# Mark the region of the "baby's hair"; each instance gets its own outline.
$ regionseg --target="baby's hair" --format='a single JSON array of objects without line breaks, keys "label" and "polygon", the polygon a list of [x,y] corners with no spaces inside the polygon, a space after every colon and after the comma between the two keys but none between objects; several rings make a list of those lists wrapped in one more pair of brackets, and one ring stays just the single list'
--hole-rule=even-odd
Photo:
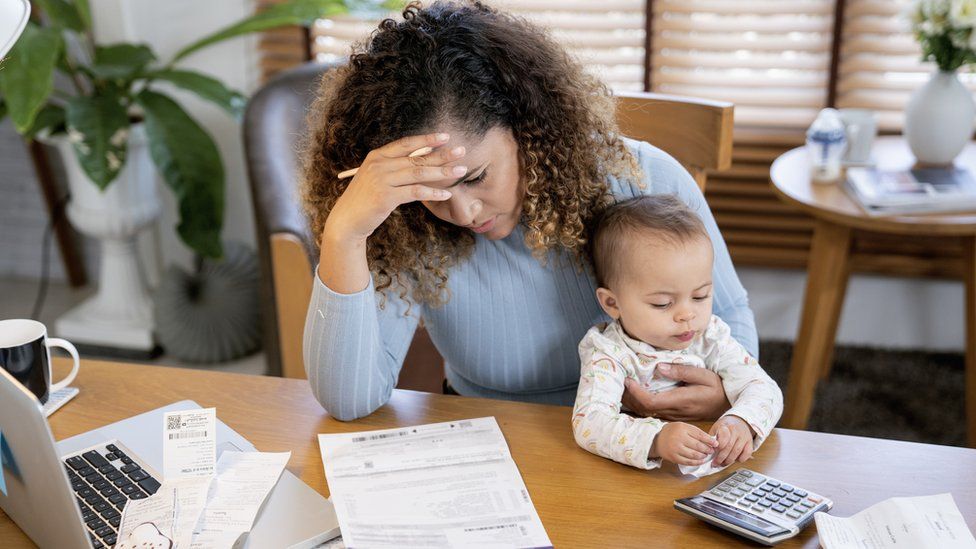
[{"label": "baby's hair", "polygon": [[673,244],[681,244],[702,237],[708,240],[706,228],[698,215],[679,199],[672,195],[659,194],[632,198],[611,205],[596,218],[590,242],[590,253],[598,286],[605,287],[619,273],[628,250],[626,245],[627,239],[637,236],[647,236]]}]

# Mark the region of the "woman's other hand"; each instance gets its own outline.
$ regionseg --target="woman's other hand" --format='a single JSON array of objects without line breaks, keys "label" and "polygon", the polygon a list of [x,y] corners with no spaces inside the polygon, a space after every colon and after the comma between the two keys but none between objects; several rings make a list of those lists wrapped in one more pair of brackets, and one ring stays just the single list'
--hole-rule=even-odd
[{"label": "woman's other hand", "polygon": [[658,371],[669,379],[684,382],[684,385],[659,393],[651,393],[640,387],[639,383],[631,379],[626,380],[622,402],[627,408],[643,417],[656,417],[671,421],[699,421],[716,419],[729,409],[730,405],[718,374],[704,368],[687,365],[673,364],[659,364]]}]

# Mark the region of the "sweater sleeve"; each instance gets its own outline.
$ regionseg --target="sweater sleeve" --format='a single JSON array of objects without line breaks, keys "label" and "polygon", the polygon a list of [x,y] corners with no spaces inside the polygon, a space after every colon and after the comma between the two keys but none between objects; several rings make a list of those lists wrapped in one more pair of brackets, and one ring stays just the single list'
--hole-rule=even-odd
[{"label": "sweater sleeve", "polygon": [[783,398],[781,390],[776,383],[731,335],[729,327],[718,316],[713,316],[703,337],[707,346],[704,359],[707,368],[717,372],[722,379],[723,387],[732,407],[722,416],[731,415],[739,417],[748,423],[756,433],[753,443],[754,449],[759,447],[768,436],[778,421],[783,411]]},{"label": "sweater sleeve", "polygon": [[409,308],[405,301],[387,292],[381,309],[372,280],[363,291],[351,294],[340,294],[327,287],[318,276],[316,267],[313,284],[313,290],[307,314],[303,340],[303,355],[306,372],[314,396],[333,417],[345,421],[369,415],[388,401],[396,384],[401,367],[419,321],[422,306],[414,302]]},{"label": "sweater sleeve", "polygon": [[661,466],[661,459],[650,459],[649,454],[654,439],[666,423],[655,418],[635,418],[621,412],[621,400],[624,390],[624,382],[629,375],[620,360],[593,346],[590,332],[580,344],[581,376],[574,408],[572,423],[575,439],[578,445],[590,452],[615,461],[642,469],[653,469]]},{"label": "sweater sleeve", "polygon": [[754,358],[758,359],[758,337],[753,313],[749,306],[747,293],[738,278],[726,245],[704,196],[692,176],[672,157],[663,151],[646,143],[640,142],[637,147],[639,163],[645,175],[645,186],[642,190],[631,185],[633,194],[674,194],[698,214],[705,226],[714,248],[713,284],[714,288],[713,312],[729,325],[732,335]]}]

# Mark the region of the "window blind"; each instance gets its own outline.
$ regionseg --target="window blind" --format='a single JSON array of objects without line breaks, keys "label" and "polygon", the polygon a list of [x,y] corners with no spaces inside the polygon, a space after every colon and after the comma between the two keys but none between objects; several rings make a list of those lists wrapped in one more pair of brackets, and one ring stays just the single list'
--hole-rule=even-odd
[{"label": "window blind", "polygon": [[[488,4],[525,18],[550,30],[554,38],[575,55],[592,71],[615,89],[643,89],[645,23],[644,14],[645,0],[606,0],[599,2],[588,0],[495,0]],[[316,60],[330,61],[348,57],[351,45],[367,37],[382,17],[368,17],[352,14],[317,21],[311,30],[313,56]],[[394,12],[386,17],[397,17]]]},{"label": "window blind", "polygon": [[[912,35],[908,12],[914,0],[847,0],[845,12],[837,90],[837,107],[844,107],[873,109],[877,111],[880,131],[897,132],[902,130],[904,119],[904,109],[912,92],[925,83],[936,67],[933,62],[921,63],[921,48]],[[976,79],[973,74],[959,72],[960,79],[976,92]]]},{"label": "window blind", "polygon": [[795,128],[808,126],[825,102],[829,75],[834,0],[750,0],[731,2],[724,0],[654,0],[653,4],[651,74],[652,90],[664,93],[719,99],[734,102],[736,126],[744,127]]},{"label": "window blind", "polygon": [[725,0],[654,0],[652,16],[651,82],[653,91],[730,101],[735,104],[735,127],[732,168],[708,176],[705,194],[736,264],[794,267],[805,265],[814,222],[778,199],[769,188],[769,166],[777,156],[803,142],[803,132],[827,102],[835,0],[748,0],[733,2]]}]

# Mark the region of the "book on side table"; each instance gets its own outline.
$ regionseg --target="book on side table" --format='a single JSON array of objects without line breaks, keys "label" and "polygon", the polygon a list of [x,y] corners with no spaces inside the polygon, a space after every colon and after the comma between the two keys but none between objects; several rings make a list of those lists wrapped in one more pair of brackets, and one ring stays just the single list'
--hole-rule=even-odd
[{"label": "book on side table", "polygon": [[904,170],[881,170],[874,167],[852,167],[847,169],[846,186],[848,192],[870,216],[908,214],[976,212],[976,178],[969,169],[957,166],[948,168],[919,168]]}]

